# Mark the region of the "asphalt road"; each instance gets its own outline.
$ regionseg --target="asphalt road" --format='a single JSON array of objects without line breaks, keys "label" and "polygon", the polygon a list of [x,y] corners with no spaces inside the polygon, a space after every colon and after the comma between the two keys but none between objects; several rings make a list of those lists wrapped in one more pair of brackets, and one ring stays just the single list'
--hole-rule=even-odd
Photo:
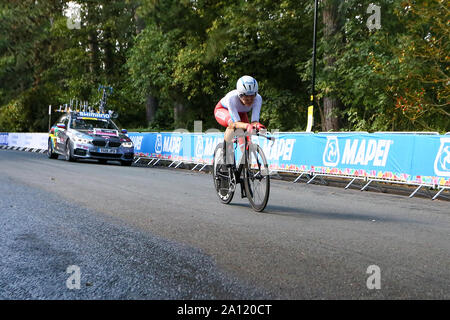
[{"label": "asphalt road", "polygon": [[[264,213],[254,213],[247,202],[237,194],[230,205],[220,204],[214,192],[210,174],[166,168],[123,167],[114,164],[76,163],[47,159],[44,154],[4,150],[0,150],[0,297],[4,299],[360,299],[450,299],[450,202],[425,199],[323,186],[273,181],[268,205]],[[67,267],[77,265],[81,273],[80,289],[68,289],[67,284],[74,273],[67,273]]]}]

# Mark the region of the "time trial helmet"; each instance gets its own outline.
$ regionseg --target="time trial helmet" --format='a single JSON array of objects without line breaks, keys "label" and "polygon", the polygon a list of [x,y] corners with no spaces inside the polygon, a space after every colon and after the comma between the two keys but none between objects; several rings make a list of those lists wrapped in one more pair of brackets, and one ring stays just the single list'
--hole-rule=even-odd
[{"label": "time trial helmet", "polygon": [[237,82],[236,87],[239,93],[239,95],[245,95],[249,96],[252,95],[256,95],[258,92],[258,84],[256,80],[252,77],[247,75],[240,77]]}]

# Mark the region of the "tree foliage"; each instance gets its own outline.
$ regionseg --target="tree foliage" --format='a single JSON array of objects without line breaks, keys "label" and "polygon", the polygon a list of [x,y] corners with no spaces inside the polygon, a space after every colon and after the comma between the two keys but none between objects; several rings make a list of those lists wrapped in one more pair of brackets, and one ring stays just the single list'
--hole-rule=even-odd
[{"label": "tree foliage", "polygon": [[[109,101],[119,113],[121,125],[144,130],[170,130],[182,127],[192,130],[194,120],[203,120],[204,128],[219,127],[213,116],[214,107],[221,97],[234,88],[237,79],[244,74],[252,75],[259,81],[263,104],[260,120],[272,129],[303,131],[306,127],[306,117],[311,91],[313,12],[314,1],[282,0],[278,1],[262,0],[91,0],[77,1],[81,8],[81,24],[79,29],[69,28],[64,11],[72,2],[63,0],[19,1],[8,0],[0,2],[0,131],[46,131],[48,105],[59,105],[75,98],[93,103],[99,99],[98,84],[105,84],[115,87]],[[395,131],[450,131],[449,88],[449,5],[445,0],[337,0],[335,29],[331,34],[324,25],[323,15],[328,2],[319,2],[316,98],[317,105],[315,130],[322,130],[324,98],[333,96],[340,101],[341,107],[331,112],[339,119],[340,130]],[[367,9],[372,2],[381,8],[381,29],[369,30]],[[157,101],[158,108],[150,120],[146,116],[146,105],[150,99]]]}]

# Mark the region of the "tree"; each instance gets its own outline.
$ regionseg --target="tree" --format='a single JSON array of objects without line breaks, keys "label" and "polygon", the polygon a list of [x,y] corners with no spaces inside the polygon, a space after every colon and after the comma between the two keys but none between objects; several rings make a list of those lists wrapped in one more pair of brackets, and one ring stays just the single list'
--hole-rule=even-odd
[{"label": "tree", "polygon": [[[305,129],[310,92],[313,15],[313,1],[283,0],[278,1],[262,0],[117,0],[79,1],[81,8],[81,29],[70,29],[63,13],[69,0],[17,1],[8,0],[0,3],[0,131],[46,131],[48,104],[57,105],[75,98],[93,103],[99,99],[98,84],[112,85],[115,89],[109,100],[112,107],[119,112],[121,122],[127,126],[144,127],[153,130],[169,130],[179,127],[192,129],[194,120],[203,120],[204,128],[219,127],[213,116],[214,105],[229,91],[235,88],[236,80],[244,74],[252,75],[259,81],[263,102],[261,121],[273,129],[301,131]],[[381,10],[381,29],[368,29],[367,22],[372,0],[322,0],[320,7],[320,26],[318,33],[316,94],[322,117],[314,130],[364,130],[368,131],[415,130],[449,131],[449,53],[448,5],[442,0],[379,0],[375,3]]]},{"label": "tree", "polygon": [[57,12],[62,11],[62,4],[58,1],[36,1],[26,0],[24,1],[5,1],[0,4],[0,58],[0,81],[1,85],[0,92],[0,130],[12,130],[16,131],[37,130],[46,125],[46,113],[48,109],[48,102],[56,87],[47,81],[53,74],[49,70],[53,64],[52,56],[56,48],[52,43],[50,35],[52,24],[57,18]]},{"label": "tree", "polygon": [[[261,93],[263,97],[263,107],[260,119],[272,129],[289,130],[303,130],[306,124],[306,108],[308,104],[309,90],[309,82],[304,81],[299,77],[297,67],[302,68],[309,59],[311,45],[313,20],[304,18],[312,8],[306,1],[277,1],[259,0],[257,1],[235,1],[224,7],[221,15],[216,18],[208,32],[208,38],[206,52],[216,62],[220,69],[217,79],[221,85],[220,90],[221,95],[234,88],[238,78],[245,74],[253,75],[259,82]],[[218,96],[216,101],[222,97]]]},{"label": "tree", "polygon": [[[202,107],[207,106],[205,94],[208,95],[210,84],[214,81],[213,77],[207,76],[210,65],[202,57],[204,50],[204,43],[210,13],[208,9],[211,5],[206,1],[199,1],[195,3],[184,1],[180,3],[176,1],[149,1],[143,2],[138,13],[145,22],[145,28],[136,38],[136,44],[130,52],[127,64],[134,89],[140,91],[139,96],[141,103],[149,102],[149,96],[161,101],[159,109],[154,116],[159,119],[165,118],[161,114],[165,113],[174,117],[171,127],[193,125],[193,120],[202,115]],[[152,123],[157,128],[161,127],[156,123]]]},{"label": "tree", "polygon": [[[405,27],[405,32],[398,37],[398,46],[393,48],[395,66],[398,71],[397,79],[388,89],[393,95],[395,102],[395,106],[407,120],[409,126],[426,130],[437,130],[446,131],[450,130],[450,82],[449,65],[450,59],[448,55],[450,51],[450,31],[448,27],[449,8],[445,1],[438,0],[424,1],[415,1],[409,0],[402,2],[401,7],[397,8],[396,14],[401,22]],[[394,69],[387,70],[394,73]]]},{"label": "tree", "polygon": [[[445,26],[448,10],[440,0],[430,1],[401,1],[385,0],[376,2],[380,6],[381,18],[381,29],[368,30],[367,24],[370,14],[366,12],[372,1],[347,0],[340,2],[338,10],[342,23],[343,45],[342,50],[336,50],[334,65],[335,73],[325,72],[326,66],[319,64],[319,96],[323,97],[327,90],[332,90],[345,106],[339,113],[344,130],[390,131],[415,131],[420,130],[449,131],[448,108],[448,86],[444,85],[449,75],[445,65],[446,53],[449,49],[448,30]],[[321,43],[319,51],[323,53],[327,44]]]},{"label": "tree", "polygon": [[[331,84],[335,83],[336,78],[339,77],[335,69],[336,57],[342,50],[342,39],[341,26],[338,8],[339,0],[325,0],[322,16],[323,16],[323,43],[326,44],[323,57],[325,67],[323,72],[329,74],[328,78]],[[323,106],[322,129],[324,131],[337,131],[340,129],[339,118],[342,105],[340,100],[333,91],[336,89],[329,85],[330,89],[329,92],[325,92],[323,98]]]}]

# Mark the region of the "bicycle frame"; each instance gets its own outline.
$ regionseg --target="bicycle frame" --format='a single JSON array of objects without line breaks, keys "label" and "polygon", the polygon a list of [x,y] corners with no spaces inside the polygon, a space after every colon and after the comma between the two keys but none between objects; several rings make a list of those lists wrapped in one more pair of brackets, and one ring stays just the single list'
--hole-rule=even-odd
[{"label": "bicycle frame", "polygon": [[[260,212],[266,207],[269,198],[270,190],[270,180],[269,173],[266,174],[264,170],[268,170],[268,165],[267,160],[262,149],[258,143],[253,143],[248,134],[246,134],[241,157],[236,162],[237,153],[234,152],[233,164],[222,167],[218,167],[226,164],[228,156],[225,151],[228,149],[227,142],[218,144],[214,152],[213,173],[214,186],[221,202],[228,205],[232,200],[238,184],[241,186],[241,198],[247,198],[255,211]],[[239,140],[240,134],[233,136],[233,149],[237,149],[237,143]],[[269,137],[257,131],[255,135],[263,137],[269,140],[276,140],[272,137]],[[220,164],[220,159],[217,154],[218,150],[222,150],[220,157],[223,157],[224,163]]]},{"label": "bicycle frame", "polygon": [[[245,151],[249,149],[254,145],[249,135],[244,135],[245,139],[244,140],[244,149],[241,156],[238,163],[237,161],[236,163],[236,152],[235,155],[235,163],[232,168],[235,176],[235,180],[236,184],[240,183],[241,187],[241,197],[244,198],[244,181],[245,180],[241,179],[241,175],[243,172],[244,168],[247,169],[249,165],[247,157],[245,157]],[[256,132],[255,136],[261,136],[269,140],[274,141],[274,137],[268,137],[267,135]],[[233,140],[233,144],[237,147],[235,148],[236,150],[238,146],[237,144],[238,140],[236,136],[235,136]],[[244,159],[244,161],[242,164],[242,159]],[[236,164],[239,163],[238,167]]]}]

